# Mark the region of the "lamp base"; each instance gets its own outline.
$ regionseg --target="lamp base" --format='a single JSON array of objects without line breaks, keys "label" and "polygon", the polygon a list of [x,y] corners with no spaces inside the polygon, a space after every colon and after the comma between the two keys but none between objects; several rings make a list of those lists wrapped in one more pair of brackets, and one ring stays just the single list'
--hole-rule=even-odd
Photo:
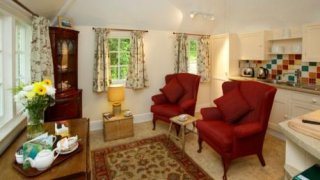
[{"label": "lamp base", "polygon": [[113,114],[116,115],[120,115],[121,113],[121,104],[119,103],[113,103],[112,107],[113,105]]}]

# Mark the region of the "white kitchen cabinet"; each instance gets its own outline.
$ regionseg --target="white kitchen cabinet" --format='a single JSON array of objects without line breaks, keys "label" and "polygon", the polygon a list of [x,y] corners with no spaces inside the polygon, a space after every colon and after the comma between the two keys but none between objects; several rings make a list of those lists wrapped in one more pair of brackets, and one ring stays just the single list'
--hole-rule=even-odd
[{"label": "white kitchen cabinet", "polygon": [[303,27],[303,38],[302,42],[303,52],[302,61],[309,62],[309,61],[314,62],[320,62],[320,24],[316,25],[307,25]]},{"label": "white kitchen cabinet", "polygon": [[211,90],[210,99],[215,99],[221,96],[222,96],[222,84],[224,81],[228,81],[228,77],[234,75],[238,75],[239,73],[237,54],[236,41],[236,35],[234,34],[222,34],[218,35],[215,35],[211,37],[211,42],[212,40],[211,47],[211,74],[212,72]]},{"label": "white kitchen cabinet", "polygon": [[272,109],[270,116],[269,123],[269,127],[274,130],[279,131],[280,131],[279,123],[286,120],[290,119],[290,109],[288,101],[289,101],[289,97],[290,91],[281,89],[277,89]]},{"label": "white kitchen cabinet", "polygon": [[279,125],[279,123],[292,118],[311,112],[315,110],[320,109],[320,96],[306,93],[288,90],[280,89],[278,87],[277,91],[270,116],[269,123],[269,128],[270,128],[276,131],[280,132]]},{"label": "white kitchen cabinet", "polygon": [[308,113],[315,110],[320,109],[320,97],[316,95],[309,94],[297,92],[292,92],[291,95],[292,99],[291,100],[291,112],[292,118]]},{"label": "white kitchen cabinet", "polygon": [[271,36],[271,32],[267,31],[260,31],[262,32],[247,33],[243,33],[238,35],[239,43],[239,58],[242,60],[268,60],[268,52],[270,48],[270,44],[268,40],[269,40]]}]

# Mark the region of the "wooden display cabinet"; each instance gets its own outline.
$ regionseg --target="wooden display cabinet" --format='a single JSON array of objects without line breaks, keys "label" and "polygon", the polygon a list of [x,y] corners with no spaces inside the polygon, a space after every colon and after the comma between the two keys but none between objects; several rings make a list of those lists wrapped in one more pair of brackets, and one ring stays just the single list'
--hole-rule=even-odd
[{"label": "wooden display cabinet", "polygon": [[82,90],[78,89],[78,33],[80,32],[74,30],[56,27],[49,27],[54,70],[54,82],[56,90],[56,101],[54,106],[48,108],[45,115],[45,121],[53,121],[67,119],[78,118],[82,118]]}]

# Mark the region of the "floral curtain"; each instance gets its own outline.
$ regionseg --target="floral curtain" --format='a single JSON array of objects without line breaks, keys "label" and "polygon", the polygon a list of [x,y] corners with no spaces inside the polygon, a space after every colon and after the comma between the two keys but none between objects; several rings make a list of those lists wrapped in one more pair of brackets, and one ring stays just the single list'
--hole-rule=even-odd
[{"label": "floral curtain", "polygon": [[179,73],[188,72],[188,63],[187,46],[187,35],[182,33],[180,34],[176,34],[175,45],[174,44],[175,50],[175,64],[174,69],[175,73]]},{"label": "floral curtain", "polygon": [[128,67],[128,72],[127,76],[126,87],[133,89],[139,89],[144,88],[149,86],[149,83],[146,71],[146,68],[144,58],[144,52],[143,35],[143,31],[132,31],[131,34],[132,38],[131,49],[131,56]]},{"label": "floral curtain", "polygon": [[201,77],[200,81],[203,82],[209,82],[210,80],[210,63],[209,52],[209,48],[210,36],[201,36],[199,40],[198,50],[197,65],[197,72]]},{"label": "floral curtain", "polygon": [[53,63],[51,47],[49,33],[49,20],[44,17],[39,17],[33,16],[32,21],[32,31],[31,54],[31,78],[32,82],[41,81],[44,79],[50,79],[53,83],[54,79],[53,68]]},{"label": "floral curtain", "polygon": [[110,31],[109,29],[101,28],[97,28],[95,29],[96,41],[95,60],[94,64],[93,87],[93,91],[96,92],[103,92],[107,91],[108,85],[110,84],[111,80],[111,72],[109,64],[108,44],[108,40],[107,37]]}]

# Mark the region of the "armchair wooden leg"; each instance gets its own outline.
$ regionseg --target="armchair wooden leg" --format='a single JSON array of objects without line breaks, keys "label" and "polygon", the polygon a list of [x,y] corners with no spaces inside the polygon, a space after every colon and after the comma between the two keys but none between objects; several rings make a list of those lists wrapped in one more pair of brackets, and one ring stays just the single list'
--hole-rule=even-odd
[{"label": "armchair wooden leg", "polygon": [[258,153],[257,155],[262,166],[265,166],[265,161],[263,157],[262,152]]},{"label": "armchair wooden leg", "polygon": [[157,120],[153,119],[153,130],[155,130],[156,126],[156,121]]},{"label": "armchair wooden leg", "polygon": [[227,180],[227,173],[231,160],[227,158],[222,158],[224,170],[223,180]]},{"label": "armchair wooden leg", "polygon": [[198,144],[199,148],[197,152],[200,153],[201,153],[202,149],[202,140],[199,136],[198,140]]},{"label": "armchair wooden leg", "polygon": [[180,125],[176,124],[175,123],[176,134],[179,138],[180,129]]}]

